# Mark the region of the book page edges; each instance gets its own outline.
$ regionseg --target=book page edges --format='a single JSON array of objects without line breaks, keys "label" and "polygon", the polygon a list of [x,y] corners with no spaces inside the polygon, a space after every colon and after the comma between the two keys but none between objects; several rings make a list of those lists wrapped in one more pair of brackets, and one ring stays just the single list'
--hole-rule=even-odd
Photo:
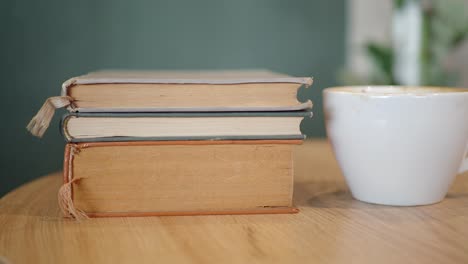
[{"label": "book page edges", "polygon": [[312,109],[313,105],[312,100],[307,100],[307,101],[294,106],[274,107],[191,107],[185,108],[175,107],[153,108],[68,108],[72,112],[133,112],[232,112],[239,111],[246,112],[253,111],[251,112],[264,111],[296,111],[303,110]]},{"label": "book page edges", "polygon": [[304,85],[309,88],[313,82],[313,77],[282,77],[260,78],[249,78],[215,79],[217,78],[209,79],[187,79],[143,78],[90,78],[85,75],[69,79],[62,84],[61,96],[68,96],[68,89],[73,86],[79,84],[91,84],[126,83],[169,84],[224,84],[228,85],[235,84],[260,83],[295,83]]},{"label": "book page edges", "polygon": [[[177,145],[181,144],[186,145],[224,144],[293,144],[298,145],[304,142],[301,140],[228,140],[224,141],[207,142],[199,141],[187,141],[183,142],[179,141],[170,141],[130,142],[103,142],[70,144],[70,143],[65,146],[64,160],[63,165],[63,185],[68,183],[72,180],[71,170],[73,170],[73,161],[70,154],[72,148],[76,148],[78,151],[83,148],[118,145],[125,146],[133,145],[138,146],[145,145]],[[299,212],[300,210],[293,206],[280,206],[278,207],[260,207],[255,209],[239,210],[189,211],[178,211],[144,212],[83,212],[89,217],[128,217],[165,216],[185,216],[208,215],[230,215],[263,214],[294,214]],[[71,185],[71,197],[73,201],[73,185]],[[73,217],[70,215],[64,215],[64,217]]]},{"label": "book page edges", "polygon": [[92,142],[70,143],[66,144],[65,148],[63,168],[64,173],[63,178],[63,182],[67,183],[69,179],[69,173],[70,151],[72,146],[78,150],[91,147],[121,146],[142,146],[165,145],[206,145],[241,144],[278,144],[299,145],[303,144],[304,140],[300,139],[267,139],[263,140],[229,140],[207,141],[193,140],[179,141],[181,140],[173,141],[125,141],[103,142]]}]

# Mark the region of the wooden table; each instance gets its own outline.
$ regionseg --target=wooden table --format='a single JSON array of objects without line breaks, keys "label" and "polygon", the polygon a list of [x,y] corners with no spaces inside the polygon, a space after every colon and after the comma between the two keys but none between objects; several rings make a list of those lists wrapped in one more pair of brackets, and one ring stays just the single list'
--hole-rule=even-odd
[{"label": "wooden table", "polygon": [[329,145],[324,141],[311,141],[297,148],[295,163],[296,183],[294,201],[301,210],[300,214],[286,215],[202,216],[170,217],[113,218],[90,219],[84,222],[77,222],[61,218],[57,204],[56,194],[61,182],[60,172],[40,178],[13,191],[0,200],[0,255],[12,263],[219,263],[446,263],[468,263],[468,175],[458,177],[447,198],[441,203],[429,206],[411,207],[392,207],[367,204],[352,199],[334,159]]}]

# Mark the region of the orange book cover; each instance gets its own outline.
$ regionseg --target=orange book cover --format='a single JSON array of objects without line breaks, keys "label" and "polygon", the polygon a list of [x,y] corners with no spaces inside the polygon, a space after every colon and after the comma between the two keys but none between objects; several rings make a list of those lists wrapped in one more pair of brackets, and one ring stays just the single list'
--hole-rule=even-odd
[{"label": "orange book cover", "polygon": [[201,141],[152,141],[71,143],[66,145],[64,159],[64,183],[59,192],[59,202],[64,215],[77,218],[86,217],[137,216],[234,214],[261,214],[294,213],[299,211],[292,206],[293,183],[293,147],[303,140],[237,140]]}]

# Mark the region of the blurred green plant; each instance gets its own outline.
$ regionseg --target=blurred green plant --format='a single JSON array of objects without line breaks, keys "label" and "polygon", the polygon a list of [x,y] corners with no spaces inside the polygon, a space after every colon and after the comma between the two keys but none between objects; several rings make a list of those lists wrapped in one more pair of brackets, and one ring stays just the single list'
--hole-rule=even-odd
[{"label": "blurred green plant", "polygon": [[[447,70],[444,65],[444,61],[451,51],[455,49],[464,41],[468,38],[468,17],[466,14],[468,10],[467,6],[463,0],[431,1],[424,1],[416,0],[423,6],[422,15],[422,20],[420,56],[420,69],[421,67],[420,85],[453,85],[457,78],[455,74]],[[365,45],[364,49],[372,67],[372,71],[369,76],[359,76],[349,69],[345,69],[340,72],[338,76],[339,81],[346,85],[378,84],[393,85],[401,85],[395,77],[394,70],[395,53],[393,47],[388,44],[370,42]],[[397,10],[403,8],[407,2],[413,0],[394,0],[394,9]]]}]

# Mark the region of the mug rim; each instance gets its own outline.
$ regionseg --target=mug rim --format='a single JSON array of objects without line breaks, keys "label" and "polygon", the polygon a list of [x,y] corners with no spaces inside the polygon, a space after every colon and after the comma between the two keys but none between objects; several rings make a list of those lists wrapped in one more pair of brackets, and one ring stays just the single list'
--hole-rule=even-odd
[{"label": "mug rim", "polygon": [[468,94],[468,88],[456,87],[430,86],[394,85],[353,85],[349,86],[338,86],[330,87],[323,89],[323,93],[343,94],[365,96],[422,96],[441,95]]}]

